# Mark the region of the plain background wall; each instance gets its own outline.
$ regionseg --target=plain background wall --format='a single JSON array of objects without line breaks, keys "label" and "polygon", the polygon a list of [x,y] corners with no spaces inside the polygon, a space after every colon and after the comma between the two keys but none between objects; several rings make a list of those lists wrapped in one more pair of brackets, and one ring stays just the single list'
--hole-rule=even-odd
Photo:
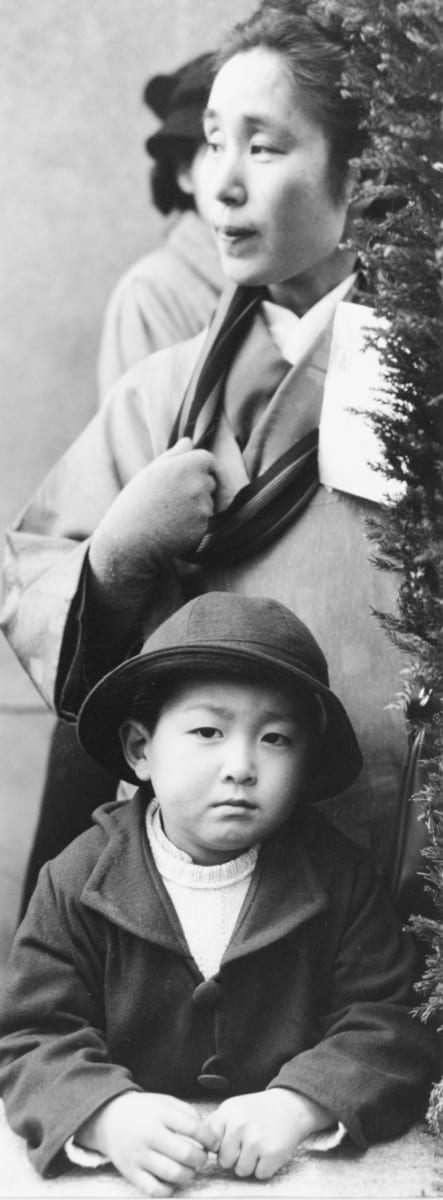
[{"label": "plain background wall", "polygon": [[[0,9],[0,412],[0,552],[5,526],[23,505],[44,474],[94,413],[97,401],[96,361],[102,313],[110,292],[123,270],[160,240],[162,219],[148,204],[148,161],[142,144],[157,123],[141,102],[142,87],[149,75],[174,68],[197,53],[214,48],[221,31],[253,10],[256,0],[1,0]],[[0,963],[13,930],[23,870],[36,817],[52,720],[0,634]]]}]

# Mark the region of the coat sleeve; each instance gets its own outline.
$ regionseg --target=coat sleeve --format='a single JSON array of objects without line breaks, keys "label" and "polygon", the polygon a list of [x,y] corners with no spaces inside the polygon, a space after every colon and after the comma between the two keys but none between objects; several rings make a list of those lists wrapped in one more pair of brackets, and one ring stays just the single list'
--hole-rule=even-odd
[{"label": "coat sleeve", "polygon": [[87,573],[89,538],[121,489],[139,471],[167,448],[172,423],[202,341],[199,337],[171,350],[161,351],[132,370],[114,389],[104,406],[46,478],[25,510],[7,533],[4,572],[4,600],[0,624],[15,653],[49,706],[55,707],[69,719],[74,715],[90,683],[86,658],[85,629],[87,618]]},{"label": "coat sleeve", "polygon": [[370,863],[363,858],[356,867],[339,934],[326,922],[318,944],[321,948],[316,973],[319,984],[320,1037],[316,1045],[287,1062],[270,1085],[293,1088],[329,1109],[346,1128],[356,1145],[363,1149],[373,1142],[398,1135],[423,1115],[437,1061],[437,1048],[434,1033],[411,1014],[416,1001],[412,982],[416,968],[414,942],[401,929],[397,915]]},{"label": "coat sleeve", "polygon": [[68,908],[58,901],[49,866],[45,866],[26,917],[18,931],[12,951],[0,1009],[0,1091],[4,1098],[7,1118],[13,1130],[27,1141],[31,1159],[39,1172],[45,1174],[55,1173],[66,1164],[63,1159],[63,1147],[84,1121],[105,1102],[129,1090],[140,1090],[127,1069],[110,1061],[104,1033],[104,1009],[99,981],[102,949],[99,918],[85,919],[77,905]]}]

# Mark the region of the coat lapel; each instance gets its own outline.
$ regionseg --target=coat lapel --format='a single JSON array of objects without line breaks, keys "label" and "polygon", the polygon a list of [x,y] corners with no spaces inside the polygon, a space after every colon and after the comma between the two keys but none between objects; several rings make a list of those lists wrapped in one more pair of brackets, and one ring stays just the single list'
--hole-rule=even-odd
[{"label": "coat lapel", "polygon": [[190,951],[173,905],[154,864],[145,830],[146,798],[140,790],[130,801],[104,807],[98,814],[98,820],[108,834],[108,840],[83,890],[81,897],[82,903],[100,913],[108,920],[141,939],[161,945],[182,957],[190,958]]},{"label": "coat lapel", "polygon": [[277,836],[263,846],[254,875],[231,940],[223,958],[223,964],[257,951],[288,936],[330,906],[328,897],[312,865],[306,845],[300,834],[295,830],[281,837]]},{"label": "coat lapel", "polygon": [[[145,831],[146,799],[140,790],[128,803],[104,806],[96,818],[108,835],[108,840],[82,892],[81,902],[126,931],[148,942],[160,945],[183,958],[190,958],[191,954],[174,907],[154,864]],[[232,938],[222,962],[229,962],[261,949],[291,933],[328,907],[328,898],[314,870],[304,841],[295,834],[271,839],[264,845]]]}]

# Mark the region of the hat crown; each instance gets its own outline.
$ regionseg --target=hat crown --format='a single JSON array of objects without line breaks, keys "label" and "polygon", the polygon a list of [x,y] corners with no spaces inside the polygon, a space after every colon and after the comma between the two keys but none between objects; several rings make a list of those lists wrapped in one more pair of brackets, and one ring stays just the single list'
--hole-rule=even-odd
[{"label": "hat crown", "polygon": [[164,73],[153,76],[148,81],[144,90],[144,101],[160,119],[165,120],[176,110],[180,111],[185,107],[203,106],[210,88],[215,68],[214,56],[209,52],[196,57],[169,74]]},{"label": "hat crown", "polygon": [[275,663],[302,671],[324,686],[329,687],[327,663],[318,643],[305,624],[288,609],[276,600],[243,596],[237,593],[211,592],[195,598],[165,621],[146,641],[141,651],[141,655],[170,649],[189,647],[234,648],[237,644],[239,650],[257,652],[272,659]]}]

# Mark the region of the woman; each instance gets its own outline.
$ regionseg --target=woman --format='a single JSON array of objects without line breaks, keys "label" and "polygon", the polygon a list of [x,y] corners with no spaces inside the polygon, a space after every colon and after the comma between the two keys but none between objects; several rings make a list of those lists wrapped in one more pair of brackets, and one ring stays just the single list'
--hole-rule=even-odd
[{"label": "woman", "polygon": [[144,101],[162,122],[156,132],[147,139],[146,148],[153,162],[150,180],[151,199],[160,213],[175,218],[161,246],[134,263],[118,282],[109,300],[104,319],[99,356],[98,377],[100,398],[104,400],[110,388],[127,369],[148,354],[194,335],[206,326],[213,312],[222,289],[223,281],[216,245],[206,219],[206,199],[203,179],[204,141],[202,118],[214,70],[214,57],[208,53],[191,60],[172,73],[152,76],[144,89]]},{"label": "woman", "polygon": [[[224,270],[234,285],[223,298],[209,334],[150,357],[115,387],[103,409],[42,486],[10,540],[12,551],[6,570],[5,632],[45,697],[67,718],[77,710],[90,683],[135,649],[149,630],[189,595],[214,588],[275,596],[308,620],[330,661],[332,683],[350,712],[367,764],[358,790],[331,811],[338,822],[375,845],[383,866],[390,857],[389,820],[397,802],[407,740],[401,713],[389,705],[397,689],[401,660],[370,611],[393,608],[395,581],[369,562],[364,520],[380,497],[380,476],[368,471],[362,420],[343,411],[350,402],[368,410],[373,402],[363,330],[371,314],[356,304],[357,266],[345,243],[352,212],[354,161],[363,148],[362,114],[340,87],[347,55],[338,35],[318,26],[308,1],[286,11],[266,5],[233,32],[225,46],[209,100],[205,123],[210,211]],[[354,441],[334,440],[334,429],[343,427]]]}]

